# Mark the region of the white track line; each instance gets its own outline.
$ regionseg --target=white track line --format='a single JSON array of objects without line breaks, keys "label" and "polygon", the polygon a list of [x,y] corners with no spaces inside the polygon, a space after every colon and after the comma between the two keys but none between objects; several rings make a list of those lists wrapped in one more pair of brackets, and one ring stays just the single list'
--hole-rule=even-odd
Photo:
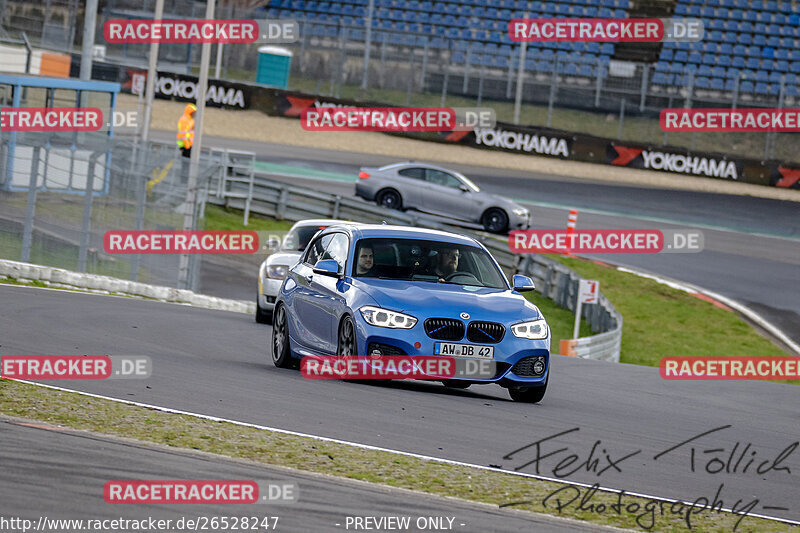
[{"label": "white track line", "polygon": [[[589,484],[544,476],[502,469],[398,450],[327,437],[304,433],[201,414],[121,399],[24,380],[10,379],[19,382],[59,391],[73,393],[81,395],[164,412],[183,415],[216,422],[224,422],[240,426],[339,444],[363,449],[383,452],[456,466],[465,467],[552,482],[567,485],[589,488],[593,486]],[[679,503],[694,507],[692,502],[634,492],[624,491],[627,495],[672,503]],[[791,525],[800,526],[800,521],[758,514],[748,513],[746,516],[776,521]],[[621,493],[621,490],[602,486],[597,489],[606,492]],[[741,515],[728,508],[718,508],[724,512]]]}]

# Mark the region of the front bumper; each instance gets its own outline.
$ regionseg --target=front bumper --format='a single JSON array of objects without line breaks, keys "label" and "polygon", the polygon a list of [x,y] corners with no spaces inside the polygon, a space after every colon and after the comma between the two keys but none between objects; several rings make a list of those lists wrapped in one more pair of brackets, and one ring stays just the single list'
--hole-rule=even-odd
[{"label": "front bumper", "polygon": [[525,216],[521,216],[514,214],[512,211],[509,215],[509,230],[525,230],[530,228],[531,222],[531,216],[530,212]]},{"label": "front bumper", "polygon": [[[494,360],[496,371],[493,377],[472,377],[460,380],[474,383],[497,383],[505,387],[514,386],[535,386],[546,382],[549,372],[550,339],[532,340],[514,337],[507,325],[507,333],[501,342],[494,344]],[[392,347],[399,351],[396,355],[422,356],[431,356],[435,354],[434,346],[436,342],[445,342],[429,338],[424,330],[423,319],[410,329],[393,329],[374,326],[367,323],[357,310],[354,315],[356,330],[358,355],[368,355],[367,351],[370,345],[381,345],[385,347]],[[516,364],[527,357],[543,356],[545,364],[544,372],[538,376],[519,375],[514,372]],[[474,344],[465,338],[455,343]],[[521,369],[523,364],[516,368]]]},{"label": "front bumper", "polygon": [[283,279],[266,278],[266,277],[260,280],[258,294],[258,306],[265,311],[270,311],[274,310],[276,299],[280,291],[280,288],[283,283]]}]

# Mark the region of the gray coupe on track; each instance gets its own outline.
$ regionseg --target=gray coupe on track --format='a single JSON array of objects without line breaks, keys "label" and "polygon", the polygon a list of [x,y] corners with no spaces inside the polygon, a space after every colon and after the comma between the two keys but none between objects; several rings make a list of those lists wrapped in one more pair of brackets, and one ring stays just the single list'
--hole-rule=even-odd
[{"label": "gray coupe on track", "polygon": [[378,168],[361,167],[356,185],[356,195],[368,201],[374,201],[387,208],[404,210],[414,209],[482,225],[488,232],[505,233],[512,229],[528,229],[530,224],[530,211],[510,199],[484,192],[468,178],[458,172],[441,167],[411,162],[402,162]]}]

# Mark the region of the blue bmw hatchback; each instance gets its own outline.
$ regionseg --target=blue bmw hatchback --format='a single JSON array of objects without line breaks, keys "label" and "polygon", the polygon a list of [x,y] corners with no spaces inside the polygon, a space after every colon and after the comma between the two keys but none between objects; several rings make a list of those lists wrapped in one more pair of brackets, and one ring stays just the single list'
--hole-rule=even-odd
[{"label": "blue bmw hatchback", "polygon": [[549,375],[550,331],[545,319],[537,307],[524,298],[520,292],[534,289],[529,277],[515,275],[511,287],[495,260],[480,243],[469,237],[440,231],[403,227],[354,223],[332,226],[318,233],[306,249],[301,259],[289,272],[280,290],[275,307],[272,338],[272,358],[276,367],[296,367],[303,356],[366,355],[377,357],[388,355],[425,356],[448,355],[456,358],[492,360],[492,375],[444,381],[447,386],[465,388],[474,383],[495,383],[508,389],[512,400],[538,403],[545,394]]}]

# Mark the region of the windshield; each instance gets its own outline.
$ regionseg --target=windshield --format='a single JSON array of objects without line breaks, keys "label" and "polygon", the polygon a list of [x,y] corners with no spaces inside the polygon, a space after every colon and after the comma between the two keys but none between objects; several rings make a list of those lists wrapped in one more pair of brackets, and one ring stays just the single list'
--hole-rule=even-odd
[{"label": "windshield", "polygon": [[507,289],[505,278],[488,253],[482,249],[474,246],[452,244],[426,240],[405,239],[375,238],[358,240],[355,256],[356,259],[352,275],[359,278],[373,278],[440,283]]},{"label": "windshield", "polygon": [[301,226],[293,228],[286,236],[283,242],[282,249],[285,251],[304,251],[315,234],[321,230],[326,228],[328,226],[320,225],[312,225],[310,226]]}]

